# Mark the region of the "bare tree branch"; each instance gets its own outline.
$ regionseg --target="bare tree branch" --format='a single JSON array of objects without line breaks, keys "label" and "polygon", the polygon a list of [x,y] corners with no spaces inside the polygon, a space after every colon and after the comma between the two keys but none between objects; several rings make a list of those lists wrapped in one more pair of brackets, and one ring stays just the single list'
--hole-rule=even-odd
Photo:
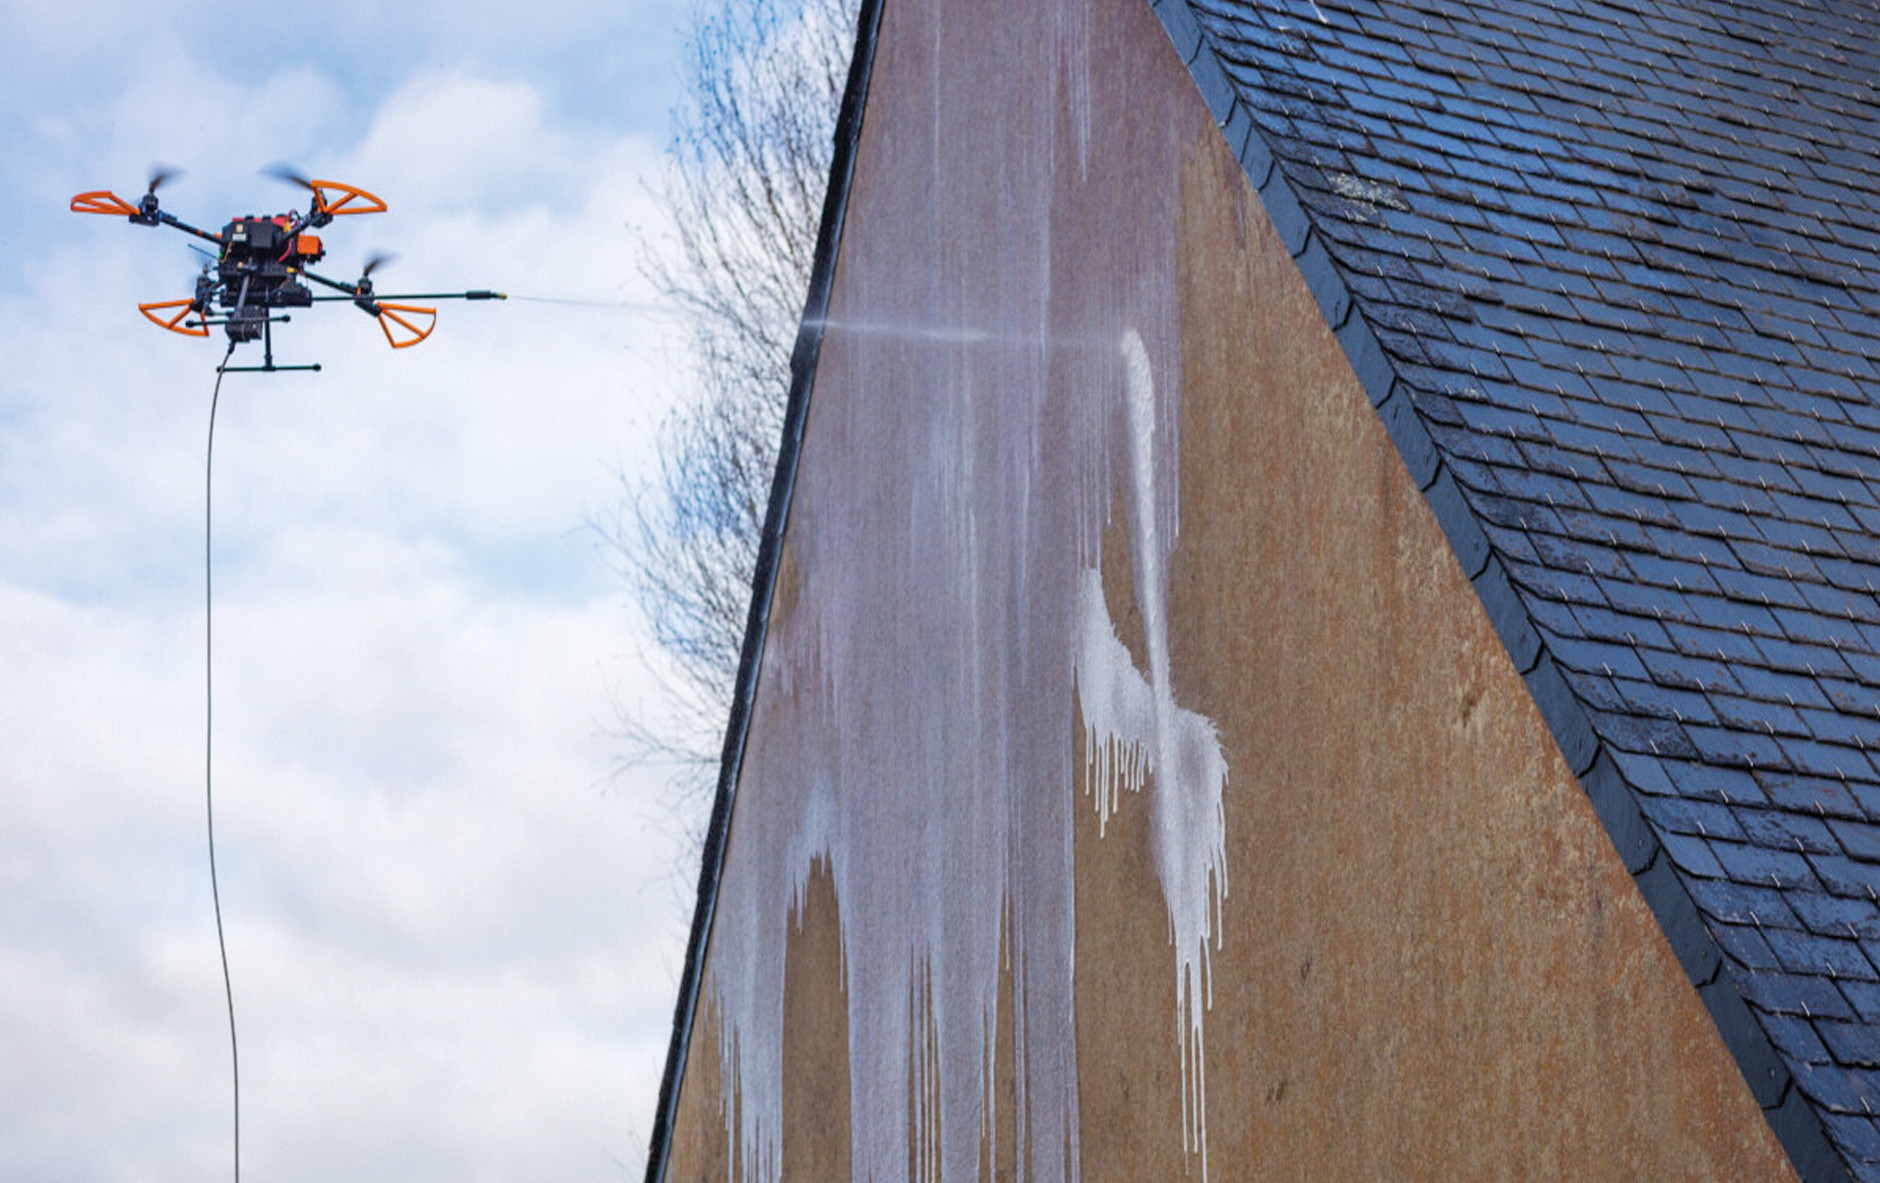
[{"label": "bare tree branch", "polygon": [[676,231],[671,249],[643,251],[643,270],[684,319],[698,391],[661,428],[659,477],[645,484],[626,483],[626,504],[608,534],[671,670],[666,714],[622,713],[629,760],[675,760],[688,769],[679,786],[681,798],[696,805],[712,785],[729,711],[790,378],[789,361],[807,291],[833,146],[833,133],[852,49],[857,0],[725,0],[697,18],[688,66],[687,96],[675,113],[671,164],[660,193]]}]

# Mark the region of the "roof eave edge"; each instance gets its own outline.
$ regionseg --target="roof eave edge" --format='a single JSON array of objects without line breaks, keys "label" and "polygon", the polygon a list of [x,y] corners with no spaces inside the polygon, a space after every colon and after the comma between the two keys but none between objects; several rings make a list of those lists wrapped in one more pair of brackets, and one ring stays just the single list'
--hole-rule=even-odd
[{"label": "roof eave edge", "polygon": [[646,1183],[664,1183],[667,1177],[680,1090],[698,1010],[705,961],[752,710],[755,701],[784,534],[787,528],[801,447],[840,246],[876,46],[883,0],[860,0],[854,49],[834,137],[833,153],[808,292],[791,360],[792,377],[779,449],[754,575],[752,595],[712,811],[703,844],[699,885],[675,1011],[672,1039],[662,1080],[647,1161]]},{"label": "roof eave edge", "polygon": [[1852,1183],[1849,1166],[1828,1139],[1820,1117],[1800,1090],[1723,966],[1722,952],[1639,808],[1636,792],[1599,741],[1585,709],[1570,689],[1413,405],[1411,394],[1343,281],[1309,216],[1205,37],[1187,0],[1149,0],[1289,253],[1293,258],[1373,406],[1431,508],[1573,773],[1588,797],[1803,1183]]}]

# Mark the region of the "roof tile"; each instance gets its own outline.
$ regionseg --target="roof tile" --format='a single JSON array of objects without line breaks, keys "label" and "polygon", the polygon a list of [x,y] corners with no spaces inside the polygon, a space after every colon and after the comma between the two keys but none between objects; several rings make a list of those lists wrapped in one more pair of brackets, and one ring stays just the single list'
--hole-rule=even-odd
[{"label": "roof tile", "polygon": [[1834,1058],[1818,1031],[1819,1026],[1834,1020],[1823,1020],[1820,1024],[1788,1015],[1762,1014],[1759,1018],[1761,1025],[1775,1045],[1794,1061],[1804,1063],[1829,1063]]},{"label": "roof tile", "polygon": [[1880,882],[1880,872],[1871,864],[1858,862],[1840,855],[1809,855],[1809,860],[1823,885],[1833,894],[1855,898],[1876,899],[1876,889]]},{"label": "roof tile", "polygon": [[1856,940],[1820,935],[1810,931],[1771,929],[1766,935],[1768,945],[1785,969],[1794,972],[1815,974],[1835,979],[1846,978],[1863,981],[1880,981],[1880,975],[1876,973]]},{"label": "roof tile", "polygon": [[[1745,810],[1734,813],[1746,835],[1746,840],[1763,847],[1809,853],[1840,854],[1843,849],[1828,821],[1817,815],[1781,810]],[[1834,826],[1859,825],[1863,823],[1835,822]]]},{"label": "roof tile", "polygon": [[1822,1018],[1853,1020],[1856,1016],[1854,1009],[1833,981],[1825,977],[1781,972],[1748,972],[1737,975],[1737,980],[1747,1001],[1759,1009],[1775,1014],[1797,1015],[1811,1019]]},{"label": "roof tile", "polygon": [[1788,893],[1787,901],[1809,931],[1853,937],[1864,941],[1880,938],[1880,903],[1863,897],[1836,896],[1831,894],[1799,891]]}]

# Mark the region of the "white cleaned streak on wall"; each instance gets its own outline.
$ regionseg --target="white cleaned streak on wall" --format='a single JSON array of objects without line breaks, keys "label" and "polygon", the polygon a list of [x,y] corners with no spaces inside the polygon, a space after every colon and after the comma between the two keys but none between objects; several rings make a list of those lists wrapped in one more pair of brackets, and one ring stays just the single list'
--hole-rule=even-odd
[{"label": "white cleaned streak on wall", "polygon": [[1224,797],[1229,773],[1215,729],[1208,719],[1175,703],[1169,667],[1166,566],[1168,554],[1161,541],[1156,510],[1156,406],[1151,366],[1140,335],[1132,328],[1120,343],[1126,371],[1132,492],[1131,539],[1136,602],[1141,613],[1149,673],[1145,678],[1117,636],[1097,567],[1084,570],[1079,588],[1076,682],[1085,728],[1085,781],[1102,823],[1118,809],[1120,790],[1141,791],[1152,776],[1152,848],[1177,959],[1177,1018],[1182,1037],[1184,1150],[1200,1155],[1203,1180],[1207,1175],[1204,1017],[1211,998],[1209,940],[1218,947],[1220,902],[1227,892]]},{"label": "white cleaned streak on wall", "polygon": [[[1188,145],[1161,110],[1145,110],[1123,56],[1105,49],[1120,17],[1101,6],[1016,5],[965,17],[952,5],[897,6],[896,85],[870,95],[886,133],[866,143],[824,338],[711,935],[706,1015],[716,1019],[730,1147],[742,1179],[769,1182],[782,1172],[786,961],[792,908],[803,899],[812,860],[825,856],[839,912],[850,1096],[850,1150],[854,1179],[977,1178],[984,1148],[1015,1156],[1017,1179],[1056,1182],[1081,1178],[1077,950],[1078,702],[1097,725],[1091,776],[1115,810],[1125,788],[1142,790],[1174,946],[1187,1146],[1205,1156],[1202,1036],[1212,915],[1226,886],[1221,860],[1223,764],[1208,721],[1176,705],[1170,672],[1167,573],[1179,522],[1181,371],[1179,219],[1170,218]],[[1118,497],[1126,502],[1136,604],[1157,620],[1144,671],[1136,671],[1091,580]],[[1000,105],[989,120],[980,100],[1002,88],[957,87],[958,60],[1047,98]],[[1002,970],[1009,975],[1009,1016],[999,1013]],[[1012,1078],[998,1083],[993,1066],[1008,1056]],[[1216,134],[1198,108],[1194,132]]]},{"label": "white cleaned streak on wall", "polygon": [[[1075,1010],[1074,808],[1078,771],[1065,740],[1081,707],[1086,757],[1081,779],[1104,819],[1123,806],[1123,793],[1143,793],[1174,956],[1185,1147],[1207,1172],[1204,1017],[1209,1004],[1210,953],[1226,888],[1224,797],[1229,771],[1212,723],[1176,702],[1170,665],[1167,574],[1175,535],[1178,373],[1171,362],[1162,399],[1142,335],[1132,329],[1105,347],[946,339],[927,328],[905,335],[908,355],[885,366],[903,374],[917,361],[968,391],[973,368],[1002,353],[1034,372],[1019,392],[1042,403],[1044,352],[1076,375],[1077,429],[1053,466],[1064,478],[1047,514],[1028,500],[1060,483],[1012,473],[1014,434],[962,395],[935,404],[906,464],[884,452],[881,484],[913,499],[899,530],[879,524],[881,502],[845,487],[840,507],[818,504],[820,473],[805,469],[802,583],[790,616],[773,620],[772,652],[714,930],[710,998],[718,1010],[724,1102],[742,1178],[769,1182],[780,1174],[785,961],[791,914],[800,912],[813,859],[826,858],[839,904],[849,1031],[852,1153],[856,1179],[902,1178],[912,1158],[918,1177],[975,1177],[983,1142],[1021,1145],[1020,1178],[1080,1178]],[[1118,638],[1102,587],[1100,549],[1113,479],[1125,498],[1135,602],[1143,618],[1146,672]],[[1014,985],[1014,1096],[991,1097],[1000,971],[1008,962]],[[1007,537],[981,523],[1034,515],[1053,521],[1020,574]],[[1044,605],[1024,635],[1013,615],[1030,583],[1071,610]],[[864,528],[880,528],[906,552],[855,551]],[[987,441],[1008,460],[1003,474],[984,467]],[[875,428],[865,402],[853,422]]]}]

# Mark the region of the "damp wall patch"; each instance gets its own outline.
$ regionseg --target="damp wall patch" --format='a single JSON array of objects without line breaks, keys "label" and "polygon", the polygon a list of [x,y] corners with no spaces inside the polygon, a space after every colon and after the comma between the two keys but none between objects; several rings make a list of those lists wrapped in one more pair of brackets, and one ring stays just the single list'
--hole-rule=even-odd
[{"label": "damp wall patch", "polygon": [[[1185,153],[1213,130],[1177,63],[1117,47],[1168,48],[1150,11],[948,5],[907,2],[888,7],[785,545],[791,588],[774,603],[711,939],[706,989],[717,1023],[730,1159],[750,1181],[778,1178],[782,1161],[784,982],[792,909],[801,905],[813,860],[824,860],[838,904],[848,1046],[850,1159],[855,1179],[977,1178],[987,1146],[1013,1146],[1017,1179],[1081,1178],[1076,983],[1075,830],[1085,783],[1113,810],[1137,793],[1148,811],[1170,942],[1154,958],[1176,972],[1176,1022],[1154,1024],[1184,1081],[1181,1143],[1205,1163],[1202,1019],[1208,1002],[1208,947],[1227,882],[1222,852],[1226,766],[1211,724],[1179,699],[1168,643],[1167,580],[1179,532],[1181,348],[1175,205]],[[1123,506],[1134,605],[1153,626],[1140,664],[1117,638],[1096,572],[1116,505]],[[1001,971],[1010,976],[1009,1046],[998,1046]],[[1085,769],[1078,740],[1113,753]],[[974,63],[984,85],[955,85],[963,63]]]}]

